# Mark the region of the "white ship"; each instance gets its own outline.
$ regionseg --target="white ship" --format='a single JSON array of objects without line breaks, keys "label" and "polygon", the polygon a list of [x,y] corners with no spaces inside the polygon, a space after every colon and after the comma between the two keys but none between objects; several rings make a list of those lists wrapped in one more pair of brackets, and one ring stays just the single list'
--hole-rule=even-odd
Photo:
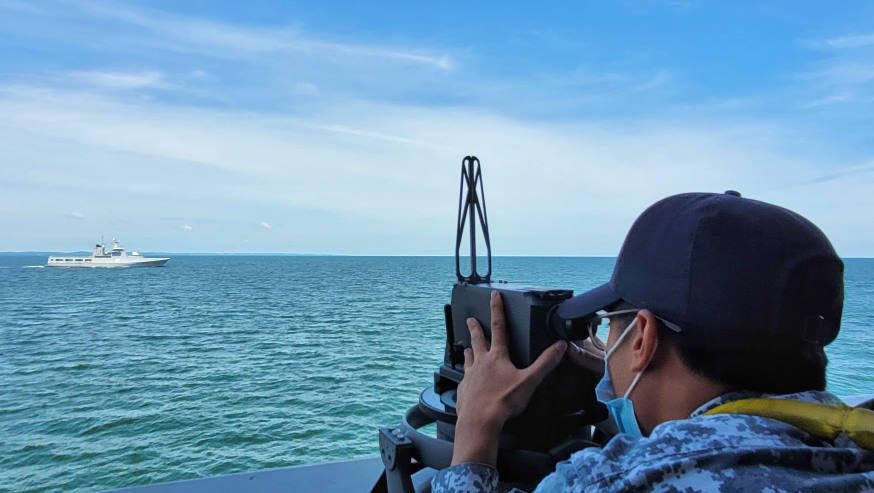
[{"label": "white ship", "polygon": [[141,256],[138,252],[134,251],[129,254],[119,244],[117,240],[112,239],[113,248],[108,252],[103,243],[97,243],[90,256],[56,255],[50,256],[47,263],[47,267],[150,267],[163,266],[170,258],[151,258]]}]

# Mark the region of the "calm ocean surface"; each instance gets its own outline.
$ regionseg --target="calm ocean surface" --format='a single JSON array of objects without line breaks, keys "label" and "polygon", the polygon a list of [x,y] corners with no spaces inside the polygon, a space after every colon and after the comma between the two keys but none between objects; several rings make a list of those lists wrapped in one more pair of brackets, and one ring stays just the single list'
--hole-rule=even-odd
[{"label": "calm ocean surface", "polygon": [[[136,269],[53,269],[26,267],[45,264],[46,256],[0,255],[0,491],[73,490],[89,491],[378,454],[376,427],[397,424],[404,410],[414,404],[442,358],[444,333],[442,309],[454,280],[454,259],[439,257],[175,256],[165,267]],[[841,396],[874,392],[874,259],[846,260],[846,298],[843,326],[838,340],[829,346],[829,389]],[[513,258],[495,258],[496,279],[582,291],[609,279],[613,258]]]}]

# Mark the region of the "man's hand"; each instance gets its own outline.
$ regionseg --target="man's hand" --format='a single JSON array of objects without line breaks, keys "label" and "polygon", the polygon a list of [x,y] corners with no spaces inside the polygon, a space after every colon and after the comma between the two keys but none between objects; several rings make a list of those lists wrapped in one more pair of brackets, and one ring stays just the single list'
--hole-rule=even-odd
[{"label": "man's hand", "polygon": [[507,419],[524,411],[536,388],[546,375],[560,363],[567,348],[567,343],[561,340],[545,350],[532,365],[524,369],[517,369],[509,358],[506,336],[506,324],[501,295],[493,290],[491,297],[491,348],[488,347],[480,323],[471,317],[467,322],[471,337],[471,347],[464,351],[464,365],[465,375],[458,388],[457,401],[458,420],[456,426],[452,464],[471,462],[495,465],[498,451],[498,435]]}]

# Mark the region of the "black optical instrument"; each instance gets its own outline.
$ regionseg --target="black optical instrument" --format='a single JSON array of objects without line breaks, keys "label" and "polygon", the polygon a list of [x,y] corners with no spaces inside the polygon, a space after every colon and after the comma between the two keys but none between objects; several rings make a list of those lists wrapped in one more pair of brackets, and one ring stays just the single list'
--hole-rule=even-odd
[{"label": "black optical instrument", "polygon": [[[414,475],[423,468],[441,469],[450,466],[456,416],[456,393],[463,376],[463,350],[471,344],[466,318],[477,318],[490,340],[490,296],[492,291],[500,292],[503,299],[510,359],[519,368],[528,367],[547,348],[560,339],[577,342],[588,337],[588,316],[567,321],[556,314],[558,305],[573,296],[572,290],[532,287],[491,280],[492,257],[480,162],[476,157],[466,156],[462,162],[455,250],[456,282],[451,291],[450,303],[444,306],[446,336],[443,362],[434,374],[434,384],[421,392],[418,404],[409,408],[400,427],[379,429],[380,450],[386,470],[373,492],[412,493],[416,491]],[[502,482],[525,488],[532,487],[575,451],[605,442],[608,437],[593,425],[607,418],[606,408],[596,400],[594,389],[598,378],[565,360],[543,380],[523,413],[507,422],[501,433],[497,468]],[[477,228],[486,247],[487,271],[481,275],[477,265]],[[461,269],[461,249],[465,232],[468,232],[470,272],[465,276]],[[436,434],[426,435],[419,429],[436,422]]]}]

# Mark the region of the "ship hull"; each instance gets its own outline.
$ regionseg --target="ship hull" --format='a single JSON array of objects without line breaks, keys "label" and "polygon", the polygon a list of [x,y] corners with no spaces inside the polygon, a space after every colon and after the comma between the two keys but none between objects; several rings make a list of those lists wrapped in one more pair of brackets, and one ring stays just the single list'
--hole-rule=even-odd
[{"label": "ship hull", "polygon": [[109,259],[87,257],[65,256],[52,256],[46,264],[47,267],[68,268],[110,268],[133,267],[159,267],[164,265],[170,258],[144,258],[133,260],[129,257],[122,259]]}]

